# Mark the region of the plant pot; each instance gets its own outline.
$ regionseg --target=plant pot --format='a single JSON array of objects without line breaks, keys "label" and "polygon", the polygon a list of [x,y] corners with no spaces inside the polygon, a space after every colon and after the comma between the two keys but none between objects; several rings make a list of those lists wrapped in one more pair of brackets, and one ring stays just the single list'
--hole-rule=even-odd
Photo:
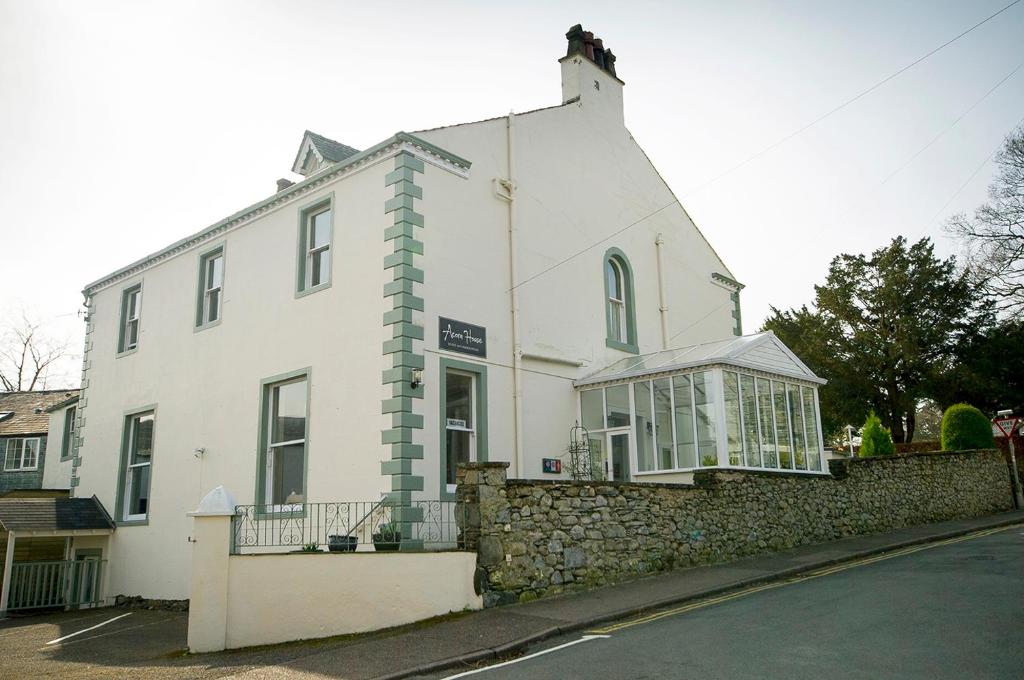
[{"label": "plant pot", "polygon": [[328,537],[328,547],[330,552],[355,552],[358,544],[358,537],[346,535],[345,536],[337,535],[332,535]]},{"label": "plant pot", "polygon": [[374,541],[374,547],[376,551],[398,551],[401,544],[397,541],[392,542],[378,541]]}]

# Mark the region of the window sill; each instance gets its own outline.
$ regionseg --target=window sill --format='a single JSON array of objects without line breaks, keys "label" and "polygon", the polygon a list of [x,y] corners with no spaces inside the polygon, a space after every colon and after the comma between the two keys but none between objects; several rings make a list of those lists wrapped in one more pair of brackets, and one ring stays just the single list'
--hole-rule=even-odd
[{"label": "window sill", "polygon": [[115,358],[120,358],[136,353],[138,350],[138,345],[136,347],[116,353]]},{"label": "window sill", "polygon": [[217,320],[199,325],[193,327],[194,333],[198,333],[205,330],[218,326],[221,324],[222,319],[218,318]]},{"label": "window sill", "polygon": [[330,280],[326,282],[309,288],[297,290],[295,294],[296,299],[330,288],[332,283]]},{"label": "window sill", "polygon": [[634,354],[639,354],[639,350],[637,345],[632,343],[626,343],[609,338],[606,338],[606,346],[610,348]]},{"label": "window sill", "polygon": [[120,520],[115,521],[115,525],[119,528],[122,527],[147,526],[149,523],[148,517],[144,519]]}]

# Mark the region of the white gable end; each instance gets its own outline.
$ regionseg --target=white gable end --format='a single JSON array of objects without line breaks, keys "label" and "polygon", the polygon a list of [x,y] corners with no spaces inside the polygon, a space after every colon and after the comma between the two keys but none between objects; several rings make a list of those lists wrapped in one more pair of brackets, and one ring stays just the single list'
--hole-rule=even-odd
[{"label": "white gable end", "polygon": [[740,364],[768,372],[807,378],[816,381],[822,381],[802,361],[771,332],[767,332],[754,337],[754,341],[740,345],[730,354],[730,358]]}]

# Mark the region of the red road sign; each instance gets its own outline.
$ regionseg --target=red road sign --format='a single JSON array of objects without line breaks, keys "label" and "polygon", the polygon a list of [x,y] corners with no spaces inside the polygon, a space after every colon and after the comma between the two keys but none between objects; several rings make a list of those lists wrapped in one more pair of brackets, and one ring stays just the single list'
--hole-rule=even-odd
[{"label": "red road sign", "polygon": [[1014,417],[996,418],[992,421],[1000,433],[1001,432],[1003,437],[1011,437],[1013,432],[1016,430],[1020,422],[1020,417],[1012,416]]}]

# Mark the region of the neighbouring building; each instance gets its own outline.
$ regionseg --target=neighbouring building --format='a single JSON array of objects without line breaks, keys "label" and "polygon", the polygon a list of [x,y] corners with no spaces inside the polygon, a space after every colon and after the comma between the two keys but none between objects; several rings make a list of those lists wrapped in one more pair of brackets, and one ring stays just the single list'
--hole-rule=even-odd
[{"label": "neighbouring building", "polygon": [[71,463],[74,453],[73,436],[78,390],[50,390],[0,393],[0,453],[3,459],[3,466],[0,472],[0,496],[12,493],[25,493],[43,490],[69,490],[71,474]]},{"label": "neighbouring building", "polygon": [[100,550],[108,563],[108,593],[163,598],[188,597],[190,512],[211,488],[222,485],[263,517],[302,517],[305,504],[345,500],[387,503],[402,531],[402,549],[416,549],[415,526],[425,520],[418,500],[452,501],[458,462],[509,461],[511,478],[566,477],[574,435],[590,458],[588,473],[620,479],[685,482],[697,467],[747,467],[823,473],[816,387],[822,382],[771,334],[742,336],[739,284],[624,125],[622,81],[612,52],[578,26],[569,31],[567,55],[561,58],[561,103],[535,111],[394,135],[365,150],[356,149],[307,131],[292,168],[302,179],[279,181],[276,194],[84,287],[88,316],[72,495],[99,498],[117,525],[113,534],[74,539],[74,548]]}]

